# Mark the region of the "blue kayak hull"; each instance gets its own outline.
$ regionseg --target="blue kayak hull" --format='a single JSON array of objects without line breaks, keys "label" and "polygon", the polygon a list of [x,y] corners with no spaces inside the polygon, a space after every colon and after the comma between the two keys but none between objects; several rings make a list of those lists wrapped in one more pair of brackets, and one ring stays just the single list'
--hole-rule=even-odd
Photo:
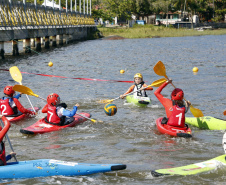
[{"label": "blue kayak hull", "polygon": [[5,179],[30,178],[40,177],[55,176],[72,176],[87,175],[96,173],[100,173],[113,171],[126,169],[126,165],[120,164],[89,164],[83,163],[69,162],[57,160],[49,159],[38,159],[40,160],[35,160],[25,161],[6,163],[8,164],[5,166],[0,166],[0,177],[1,179]]}]

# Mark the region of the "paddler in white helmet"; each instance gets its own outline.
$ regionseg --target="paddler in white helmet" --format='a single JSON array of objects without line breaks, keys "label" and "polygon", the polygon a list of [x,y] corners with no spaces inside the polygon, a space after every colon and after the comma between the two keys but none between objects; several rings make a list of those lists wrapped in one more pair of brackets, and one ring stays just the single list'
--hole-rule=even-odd
[{"label": "paddler in white helmet", "polygon": [[[151,87],[147,87],[148,85],[144,83],[142,74],[140,73],[136,73],[134,76],[134,84],[122,95],[120,95],[120,97],[122,100],[125,96],[126,95],[134,91],[138,91],[134,93],[134,96],[147,97],[146,90],[153,90],[153,88]],[[145,90],[143,89],[146,88]],[[136,90],[141,90],[139,91]]]}]

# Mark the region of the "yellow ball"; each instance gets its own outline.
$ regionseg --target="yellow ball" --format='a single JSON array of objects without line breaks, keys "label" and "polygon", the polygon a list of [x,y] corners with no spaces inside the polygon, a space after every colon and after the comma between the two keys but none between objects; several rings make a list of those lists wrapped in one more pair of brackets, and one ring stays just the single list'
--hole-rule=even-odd
[{"label": "yellow ball", "polygon": [[120,70],[121,75],[122,74],[125,73],[125,70]]},{"label": "yellow ball", "polygon": [[199,68],[198,70],[198,67],[194,67],[193,70],[193,72],[198,72]]},{"label": "yellow ball", "polygon": [[51,63],[50,61],[48,64],[49,67],[52,67],[53,65],[52,61]]}]

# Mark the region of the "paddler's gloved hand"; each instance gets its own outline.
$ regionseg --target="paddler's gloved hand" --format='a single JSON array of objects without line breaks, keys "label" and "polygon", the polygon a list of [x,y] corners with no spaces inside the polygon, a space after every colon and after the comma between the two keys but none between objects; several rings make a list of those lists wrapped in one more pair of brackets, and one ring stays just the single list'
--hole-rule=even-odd
[{"label": "paddler's gloved hand", "polygon": [[78,107],[80,106],[77,102],[77,104],[74,105]]},{"label": "paddler's gloved hand", "polygon": [[187,100],[188,101],[185,101],[187,107],[191,105],[191,102]]},{"label": "paddler's gloved hand", "polygon": [[15,152],[11,152],[11,154],[10,152],[11,158],[17,155],[16,154]]},{"label": "paddler's gloved hand", "polygon": [[145,89],[145,87],[141,87],[140,90],[141,91]]},{"label": "paddler's gloved hand", "polygon": [[172,83],[172,79],[168,79],[166,82],[169,84],[170,83]]},{"label": "paddler's gloved hand", "polygon": [[31,116],[35,115],[39,114],[38,113],[31,111],[28,113],[26,114],[31,117]]},{"label": "paddler's gloved hand", "polygon": [[124,99],[125,96],[124,95],[120,95],[120,99]]}]

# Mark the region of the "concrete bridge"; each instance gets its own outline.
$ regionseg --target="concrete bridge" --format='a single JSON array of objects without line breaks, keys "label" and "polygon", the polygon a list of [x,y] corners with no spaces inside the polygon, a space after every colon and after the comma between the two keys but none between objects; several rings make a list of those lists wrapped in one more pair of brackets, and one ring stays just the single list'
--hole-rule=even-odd
[{"label": "concrete bridge", "polygon": [[[38,51],[42,50],[41,49],[41,44],[43,44],[45,48],[49,48],[51,43],[52,47],[69,43],[69,42],[84,39],[86,39],[89,33],[96,30],[96,26],[93,19],[91,15],[91,0],[75,0],[76,5],[74,11],[72,8],[72,0],[70,0],[70,9],[68,9],[66,0],[66,9],[61,9],[61,0],[59,0],[59,5],[57,8],[53,0],[52,3],[52,7],[46,6],[46,0],[44,1],[44,5],[38,5],[35,0],[34,3],[27,3],[26,0],[21,1],[7,0],[0,0],[0,57],[4,58],[4,42],[8,41],[12,41],[12,55],[19,55],[18,40],[23,40],[23,47],[26,53],[31,53],[31,46]],[[77,7],[79,7],[79,11],[77,11]]]}]

